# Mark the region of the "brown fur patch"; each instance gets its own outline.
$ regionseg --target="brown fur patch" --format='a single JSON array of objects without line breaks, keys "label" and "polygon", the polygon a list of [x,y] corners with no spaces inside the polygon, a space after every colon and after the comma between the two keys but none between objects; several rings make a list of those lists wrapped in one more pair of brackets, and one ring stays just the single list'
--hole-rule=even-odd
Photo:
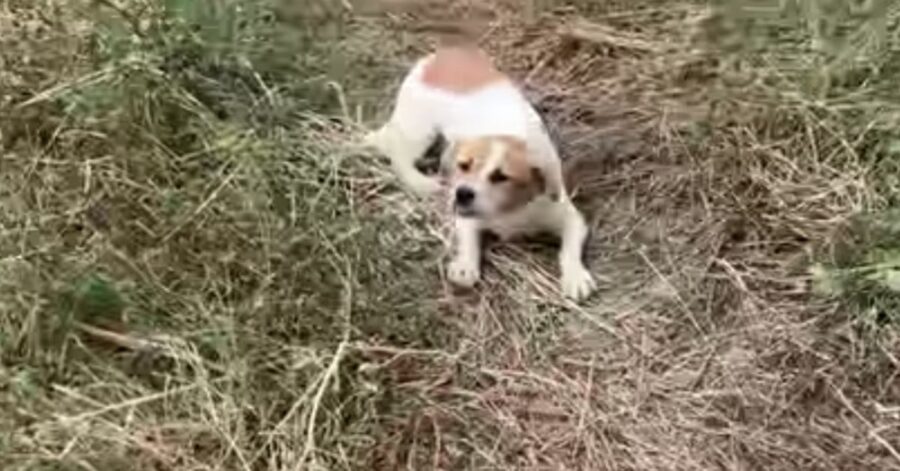
[{"label": "brown fur patch", "polygon": [[498,141],[504,145],[505,153],[500,168],[506,176],[513,180],[525,183],[533,179],[532,168],[527,158],[527,150],[524,142],[520,139],[504,136],[490,136],[464,140],[459,143],[456,150],[456,158],[457,164],[464,173],[478,173],[486,162],[493,150],[493,144]]},{"label": "brown fur patch", "polygon": [[522,184],[530,184],[534,176],[531,165],[527,158],[527,152],[525,143],[519,139],[507,137],[497,137],[495,139],[504,143],[506,147],[506,154],[502,162],[501,168],[502,172],[512,180]]},{"label": "brown fur patch", "polygon": [[500,169],[509,179],[513,183],[507,187],[507,197],[502,209],[507,212],[524,206],[544,191],[544,179],[539,170],[528,161],[525,143],[518,139],[505,137],[498,138],[504,142],[507,150],[502,162]]},{"label": "brown fur patch", "polygon": [[424,83],[432,87],[456,93],[468,93],[479,89],[487,85],[503,80],[507,80],[506,76],[496,69],[491,59],[482,50],[472,47],[448,47],[437,50],[434,57],[425,67],[422,79]]},{"label": "brown fur patch", "polygon": [[478,139],[465,140],[460,142],[456,150],[455,158],[457,166],[457,171],[464,174],[477,174],[485,162],[490,151],[490,138],[476,138]]}]

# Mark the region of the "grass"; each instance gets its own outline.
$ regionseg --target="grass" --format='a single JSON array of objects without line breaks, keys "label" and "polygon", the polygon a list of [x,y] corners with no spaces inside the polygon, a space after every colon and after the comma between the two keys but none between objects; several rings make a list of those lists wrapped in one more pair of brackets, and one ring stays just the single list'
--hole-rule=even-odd
[{"label": "grass", "polygon": [[[900,11],[892,2],[783,2],[790,11],[735,7],[736,3],[572,1],[482,4],[478,9],[457,1],[441,9],[409,3],[381,13],[376,2],[329,2],[8,0],[0,3],[0,330],[0,467],[12,469],[900,469],[896,213],[898,26]],[[426,47],[434,27],[477,15],[484,45],[523,86],[558,134],[578,199],[596,230],[587,255],[602,292],[580,307],[563,300],[557,291],[553,249],[538,243],[490,246],[486,279],[475,293],[455,293],[441,277],[449,238],[441,208],[415,201],[397,188],[383,159],[360,152],[353,142],[382,116],[407,62]]]}]

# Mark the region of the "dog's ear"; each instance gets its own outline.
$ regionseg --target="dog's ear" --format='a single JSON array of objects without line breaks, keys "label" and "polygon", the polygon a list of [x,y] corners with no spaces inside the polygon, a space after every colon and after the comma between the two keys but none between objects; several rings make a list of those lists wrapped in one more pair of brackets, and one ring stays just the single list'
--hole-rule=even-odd
[{"label": "dog's ear", "polygon": [[531,170],[533,179],[542,193],[547,195],[552,200],[560,199],[564,192],[561,175],[551,170],[538,166],[534,166]]}]

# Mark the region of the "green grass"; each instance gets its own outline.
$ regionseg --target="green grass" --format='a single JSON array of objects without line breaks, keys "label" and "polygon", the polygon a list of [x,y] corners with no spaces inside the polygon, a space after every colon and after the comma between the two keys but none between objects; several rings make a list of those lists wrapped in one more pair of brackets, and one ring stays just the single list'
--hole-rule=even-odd
[{"label": "green grass", "polygon": [[[51,10],[51,22],[90,21],[96,28],[80,31],[70,51],[41,51],[65,34],[47,25],[40,5],[12,7],[7,13],[45,27],[40,40],[5,36],[5,60],[27,59],[32,52],[46,54],[11,72],[22,73],[13,92],[28,97],[8,109],[3,189],[2,372],[5,469],[157,466],[187,468],[200,464],[227,468],[348,463],[358,448],[355,435],[378,427],[380,393],[356,391],[358,354],[351,345],[359,339],[384,339],[425,347],[443,339],[433,305],[416,295],[437,284],[436,243],[385,238],[385,228],[404,223],[353,198],[380,186],[363,161],[350,143],[357,125],[342,117],[339,90],[329,86],[332,59],[310,37],[290,48],[291,25],[276,23],[275,9],[251,2],[172,2],[111,8],[103,2]],[[34,83],[28,74],[52,76],[58,83]]]},{"label": "green grass", "polygon": [[790,11],[739,8],[721,1],[710,11],[695,2],[535,2],[527,19],[501,5],[484,45],[518,78],[559,128],[566,157],[584,165],[577,194],[595,230],[588,262],[603,283],[599,295],[578,307],[558,294],[553,249],[537,244],[489,246],[485,280],[473,294],[451,291],[442,276],[449,238],[441,209],[414,200],[397,188],[384,160],[358,149],[358,136],[382,116],[407,62],[424,47],[419,34],[397,29],[419,16],[446,19],[453,9],[362,16],[363,2],[311,2],[227,0],[103,1],[0,1],[0,466],[4,469],[891,469],[900,465],[897,405],[897,247],[895,225],[898,102],[897,7],[884,0],[843,3],[784,2]]}]

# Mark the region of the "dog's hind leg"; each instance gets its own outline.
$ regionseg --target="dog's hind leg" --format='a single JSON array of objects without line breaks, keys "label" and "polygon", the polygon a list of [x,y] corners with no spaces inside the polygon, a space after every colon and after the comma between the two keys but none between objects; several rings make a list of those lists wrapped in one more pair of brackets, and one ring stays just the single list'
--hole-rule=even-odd
[{"label": "dog's hind leg", "polygon": [[397,101],[388,122],[383,127],[366,137],[367,144],[378,149],[391,159],[393,170],[404,185],[417,194],[427,196],[440,190],[441,186],[437,179],[426,176],[417,167],[415,163],[421,159],[437,137],[438,130],[434,114],[434,98],[416,84],[414,79],[409,76],[402,84],[397,97]]},{"label": "dog's hind leg", "polygon": [[377,149],[389,157],[395,174],[405,186],[415,193],[422,196],[428,196],[440,190],[440,184],[436,179],[424,175],[416,166],[416,162],[421,159],[433,142],[435,137],[433,133],[420,133],[412,134],[399,130],[393,122],[388,122],[384,127],[367,135],[365,139],[366,144]]}]

